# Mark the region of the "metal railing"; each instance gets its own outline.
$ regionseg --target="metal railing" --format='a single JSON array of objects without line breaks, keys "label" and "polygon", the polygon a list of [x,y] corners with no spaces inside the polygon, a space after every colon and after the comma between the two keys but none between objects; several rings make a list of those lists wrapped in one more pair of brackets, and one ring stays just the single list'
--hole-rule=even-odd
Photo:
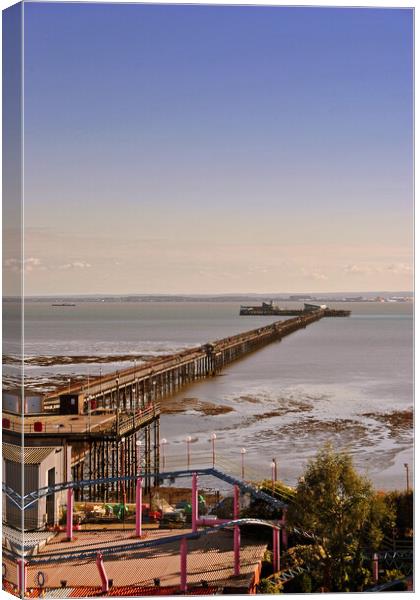
[{"label": "metal railing", "polygon": [[144,409],[139,409],[132,413],[120,413],[119,421],[117,426],[117,413],[111,414],[104,413],[102,421],[98,421],[98,417],[84,413],[81,415],[62,415],[63,419],[63,423],[57,423],[57,417],[55,416],[54,422],[44,416],[35,421],[27,422],[23,421],[19,418],[3,418],[3,429],[9,431],[44,435],[47,434],[57,434],[68,433],[83,434],[90,433],[97,434],[105,431],[123,434],[131,429],[149,421],[160,415],[160,403],[154,403],[146,406]]}]

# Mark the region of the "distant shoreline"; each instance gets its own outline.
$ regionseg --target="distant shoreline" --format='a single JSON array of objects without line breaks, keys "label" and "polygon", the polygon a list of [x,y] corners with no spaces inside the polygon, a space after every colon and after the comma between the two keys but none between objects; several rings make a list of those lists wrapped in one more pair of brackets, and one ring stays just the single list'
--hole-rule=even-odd
[{"label": "distant shoreline", "polygon": [[[259,301],[272,300],[276,302],[300,302],[309,301],[339,303],[364,302],[377,302],[410,303],[414,301],[414,293],[407,291],[375,292],[332,293],[310,294],[282,294],[276,293],[258,294],[254,293],[248,294],[129,294],[54,295],[36,296],[26,296],[25,302],[34,303],[39,302],[62,303],[66,301],[77,303],[99,302],[104,303],[127,302],[139,303],[156,302],[234,302],[242,303],[249,301]],[[20,297],[12,296],[4,296],[2,301],[7,302],[20,300]]]}]

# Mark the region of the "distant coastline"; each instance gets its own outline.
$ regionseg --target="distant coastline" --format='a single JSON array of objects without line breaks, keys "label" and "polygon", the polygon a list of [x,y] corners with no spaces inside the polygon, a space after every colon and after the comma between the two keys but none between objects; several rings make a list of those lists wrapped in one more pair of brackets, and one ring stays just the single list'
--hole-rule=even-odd
[{"label": "distant coastline", "polygon": [[[117,295],[109,294],[26,296],[25,302],[73,303],[92,302],[102,302],[106,303],[125,302],[141,303],[150,302],[236,302],[241,303],[249,301],[261,301],[272,300],[276,302],[301,302],[308,301],[338,303],[360,302],[399,303],[413,303],[415,293],[407,291],[374,291],[370,292],[355,292],[351,294],[344,292],[313,294],[309,293],[283,294],[276,293],[258,294],[254,293],[244,294],[147,294],[125,294]],[[4,298],[4,301],[10,301],[16,298]]]}]

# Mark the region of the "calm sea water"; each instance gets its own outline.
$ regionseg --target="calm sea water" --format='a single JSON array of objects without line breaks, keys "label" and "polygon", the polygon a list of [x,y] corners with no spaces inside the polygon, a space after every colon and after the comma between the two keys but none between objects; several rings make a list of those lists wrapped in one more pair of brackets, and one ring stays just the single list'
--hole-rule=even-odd
[{"label": "calm sea water", "polygon": [[[353,310],[351,318],[326,318],[231,365],[219,376],[184,388],[177,396],[178,402],[191,404],[191,399],[231,408],[231,412],[209,416],[191,407],[179,414],[161,416],[161,435],[167,438],[166,454],[184,455],[186,434],[193,436],[192,453],[209,449],[209,431],[217,433],[216,452],[239,463],[241,447],[246,449],[246,466],[257,468],[269,478],[272,456],[277,459],[280,478],[294,484],[308,460],[326,440],[352,453],[359,469],[368,474],[377,486],[385,488],[403,488],[405,483],[404,462],[412,463],[412,432],[406,420],[399,418],[399,413],[413,408],[413,323],[412,306],[408,304],[354,303],[336,306]],[[25,349],[27,356],[148,354],[155,355],[164,354],[266,324],[277,319],[268,317],[239,317],[237,303],[82,303],[75,307],[53,307],[46,303],[26,303]],[[71,364],[52,367],[28,367],[26,375],[42,381],[52,375],[76,376],[81,373],[99,374],[99,365]],[[129,364],[116,362],[102,365],[102,372],[111,371]],[[299,306],[289,302],[288,307]]]}]

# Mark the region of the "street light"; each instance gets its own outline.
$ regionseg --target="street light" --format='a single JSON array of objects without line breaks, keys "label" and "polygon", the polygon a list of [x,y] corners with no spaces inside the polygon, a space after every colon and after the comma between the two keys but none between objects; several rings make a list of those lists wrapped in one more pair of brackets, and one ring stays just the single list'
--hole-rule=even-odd
[{"label": "street light", "polygon": [[214,431],[211,435],[210,439],[212,446],[212,463],[213,469],[215,466],[216,455],[215,452],[215,441],[217,438],[216,432],[215,434]]},{"label": "street light", "polygon": [[168,443],[167,439],[166,438],[162,438],[161,441],[162,463],[162,469],[165,470],[166,463],[165,456],[165,447]]},{"label": "street light", "polygon": [[240,452],[241,454],[241,476],[243,480],[245,477],[245,471],[244,458],[247,451],[245,448],[241,448]]},{"label": "street light", "polygon": [[190,445],[193,437],[189,436],[185,439],[187,446],[187,468],[189,471],[190,467]]},{"label": "street light", "polygon": [[274,493],[275,482],[276,478],[276,463],[274,459],[271,463],[271,470],[272,488],[272,493]]},{"label": "street light", "polygon": [[408,463],[404,463],[404,466],[406,470],[406,490],[408,494],[410,489],[409,484],[409,468]]}]

